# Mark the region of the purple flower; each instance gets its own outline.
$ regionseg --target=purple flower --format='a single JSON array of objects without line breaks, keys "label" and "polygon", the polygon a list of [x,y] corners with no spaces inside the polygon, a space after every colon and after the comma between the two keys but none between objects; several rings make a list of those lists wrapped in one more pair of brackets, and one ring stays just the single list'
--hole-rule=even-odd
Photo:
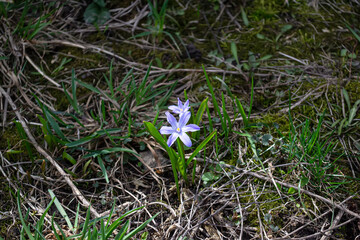
[{"label": "purple flower", "polygon": [[170,147],[175,141],[179,136],[181,138],[180,139],[187,147],[191,147],[192,143],[189,137],[186,133],[186,132],[190,132],[199,131],[200,127],[194,124],[192,124],[186,125],[190,118],[191,114],[190,112],[186,112],[181,115],[180,116],[179,122],[177,122],[177,121],[173,115],[168,112],[166,112],[167,117],[167,121],[170,123],[171,127],[165,126],[164,126],[160,129],[160,133],[163,134],[171,134],[166,144]]},{"label": "purple flower", "polygon": [[174,112],[175,113],[179,114],[180,116],[189,111],[189,100],[188,100],[183,104],[179,98],[178,99],[178,106],[174,105],[169,106],[168,108]]}]

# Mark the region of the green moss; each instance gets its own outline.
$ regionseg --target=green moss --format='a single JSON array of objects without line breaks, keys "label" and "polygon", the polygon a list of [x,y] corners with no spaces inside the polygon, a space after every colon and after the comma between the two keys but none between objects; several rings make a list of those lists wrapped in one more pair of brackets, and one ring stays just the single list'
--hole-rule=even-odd
[{"label": "green moss", "polygon": [[[244,205],[251,202],[251,206],[247,208],[247,212],[250,214],[246,216],[246,220],[245,222],[247,226],[252,227],[259,228],[259,221],[257,207],[258,206],[260,210],[260,215],[262,223],[268,228],[271,224],[280,228],[284,227],[288,222],[290,218],[295,215],[293,214],[297,212],[296,216],[310,214],[310,212],[298,211],[298,207],[303,208],[303,206],[296,195],[297,200],[287,204],[282,200],[280,198],[277,192],[273,192],[275,189],[272,184],[272,192],[264,193],[262,187],[256,190],[258,194],[262,193],[260,197],[257,200],[258,204],[254,204],[254,197],[248,194],[250,192],[244,192],[244,196],[240,194],[240,202]],[[302,195],[302,199],[303,203],[307,209],[311,209],[314,207],[311,198],[305,195]],[[267,222],[264,218],[264,214],[270,214],[272,217],[270,222]],[[255,178],[254,183],[261,185],[263,184],[263,181]],[[279,190],[286,194],[288,189],[280,186]]]},{"label": "green moss", "polygon": [[[0,176],[0,190],[1,188],[0,195],[0,208],[2,212],[5,212],[10,211],[13,209],[14,205],[10,204],[11,203],[13,199],[11,198],[9,194],[9,190],[8,181],[2,176]],[[7,219],[9,220],[1,220],[0,223],[0,236],[6,236],[9,229],[9,228],[13,223],[12,219]],[[16,226],[20,226],[20,221],[16,221],[14,226],[12,227],[15,228]],[[14,237],[16,236],[11,236]]]},{"label": "green moss", "polygon": [[0,149],[7,149],[9,146],[10,148],[16,146],[22,139],[15,126],[7,128],[1,135],[0,133]]}]

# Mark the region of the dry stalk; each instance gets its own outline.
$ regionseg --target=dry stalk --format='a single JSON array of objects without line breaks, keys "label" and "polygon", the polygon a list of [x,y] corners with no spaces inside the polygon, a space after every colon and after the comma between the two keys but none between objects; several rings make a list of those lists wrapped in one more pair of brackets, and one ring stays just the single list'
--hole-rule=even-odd
[{"label": "dry stalk", "polygon": [[75,185],[70,178],[69,174],[66,174],[66,173],[58,163],[38,144],[33,136],[30,131],[22,116],[14,103],[11,98],[4,89],[0,86],[0,91],[3,96],[7,99],[10,105],[15,113],[25,132],[30,141],[39,153],[45,157],[57,170],[60,174],[64,178],[66,182],[72,190],[75,196],[78,197],[81,202],[86,208],[90,208],[91,213],[96,217],[100,217],[100,215],[90,204]]}]

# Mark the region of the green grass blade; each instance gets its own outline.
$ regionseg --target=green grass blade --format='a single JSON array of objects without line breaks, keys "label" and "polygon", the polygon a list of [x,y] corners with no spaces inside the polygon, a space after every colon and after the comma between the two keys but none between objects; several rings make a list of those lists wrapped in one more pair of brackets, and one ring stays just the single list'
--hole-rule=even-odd
[{"label": "green grass blade", "polygon": [[55,132],[61,139],[62,140],[66,142],[70,142],[69,141],[66,137],[61,130],[59,125],[58,124],[49,112],[49,111],[44,105],[43,108],[43,112],[50,125],[54,130]]},{"label": "green grass blade", "polygon": [[25,146],[27,153],[28,153],[30,158],[33,163],[35,158],[34,156],[31,145],[28,140],[28,138],[25,131],[20,123],[20,122],[15,121],[16,128],[19,134],[23,141],[22,140],[22,144]]},{"label": "green grass blade", "polygon": [[91,85],[81,81],[82,80],[76,79],[77,82],[82,86],[88,89],[93,92],[98,94],[102,94],[100,90],[96,88]]},{"label": "green grass blade", "polygon": [[125,240],[129,239],[139,232],[144,228],[145,228],[146,225],[156,217],[159,213],[156,214],[152,217],[143,223],[138,227],[132,231],[123,238],[123,240]]},{"label": "green grass blade", "polygon": [[80,239],[85,239],[85,236],[89,227],[90,213],[90,206],[87,211],[87,212],[84,224],[83,225],[82,234]]},{"label": "green grass blade", "polygon": [[55,227],[54,220],[54,216],[53,214],[51,221],[51,227],[53,231],[53,233],[57,240],[63,240],[59,235],[57,232],[57,231]]},{"label": "green grass blade", "polygon": [[73,104],[74,104],[73,106],[75,111],[80,114],[80,109],[79,111],[78,103],[76,95],[76,82],[75,71],[72,67],[72,75],[71,79],[72,83],[72,96]]},{"label": "green grass blade", "polygon": [[55,199],[54,197],[48,205],[44,212],[41,216],[36,225],[36,229],[41,233],[43,230],[43,228],[45,216],[49,210],[53,203]]},{"label": "green grass blade", "polygon": [[202,118],[207,106],[208,98],[207,98],[203,100],[196,114],[196,116],[194,122],[197,125],[199,125],[202,119]]},{"label": "green grass blade", "polygon": [[73,231],[73,229],[74,229],[69,217],[68,216],[66,212],[59,201],[58,200],[55,195],[51,189],[48,189],[48,191],[52,199],[54,199],[55,206],[56,206],[61,215],[65,220],[66,221],[68,226],[71,231]]},{"label": "green grass blade", "polygon": [[221,112],[218,104],[214,93],[213,88],[206,72],[204,65],[202,65],[202,66],[205,76],[208,87],[211,94],[214,106],[215,109],[217,113],[221,119],[222,121]]},{"label": "green grass blade", "polygon": [[65,151],[67,150],[64,150],[62,156],[63,159],[67,159],[68,161],[74,165],[76,164],[76,160],[70,155]]},{"label": "green grass blade", "polygon": [[77,207],[77,209],[75,217],[74,228],[74,230],[76,233],[79,226],[78,223],[79,225],[79,218],[80,204],[78,204]]},{"label": "green grass blade", "polygon": [[102,218],[100,222],[101,222],[100,231],[101,240],[102,239],[106,239],[105,236],[105,226],[104,221]]},{"label": "green grass blade", "polygon": [[346,22],[345,24],[346,26],[351,32],[360,43],[360,37]]},{"label": "green grass blade", "polygon": [[248,115],[248,119],[250,119],[250,114],[251,116],[253,102],[254,96],[253,97],[254,93],[254,81],[252,76],[251,81],[251,92],[250,103]]},{"label": "green grass blade", "polygon": [[19,217],[22,224],[22,228],[24,229],[27,234],[29,239],[31,240],[35,240],[31,232],[29,227],[28,226],[25,222],[24,218],[23,218],[21,210],[20,196],[20,192],[18,189],[17,194],[17,202],[19,214]]},{"label": "green grass blade", "polygon": [[[222,107],[224,119],[224,127],[226,128],[225,130],[227,137],[228,135],[232,130],[232,123],[230,118],[226,110],[225,104],[225,100],[224,95],[225,94],[221,93],[222,97]],[[226,123],[227,121],[227,125]]]},{"label": "green grass blade", "polygon": [[128,219],[125,223],[125,224],[120,230],[118,234],[116,235],[115,240],[122,240],[124,239],[124,235],[125,235],[128,229],[130,223]]},{"label": "green grass blade", "polygon": [[[203,100],[197,112],[194,120],[194,124],[198,125],[199,127],[202,120],[203,116],[203,115],[207,107],[208,98],[207,98]],[[196,131],[198,132],[195,132],[191,135],[195,138],[193,139],[199,139],[200,133],[200,131]]]},{"label": "green grass blade", "polygon": [[209,108],[206,104],[207,117],[208,117],[209,124],[209,128],[212,133],[213,130],[213,124],[212,119]]},{"label": "green grass blade", "polygon": [[101,157],[99,156],[97,156],[98,162],[101,169],[103,173],[105,179],[108,184],[109,182],[107,171],[103,161]]},{"label": "green grass blade", "polygon": [[235,97],[235,101],[238,108],[238,110],[241,115],[242,116],[245,128],[248,126],[248,119],[245,112],[243,107],[241,103],[238,99],[239,98]]},{"label": "green grass blade", "polygon": [[106,231],[107,231],[106,235],[104,239],[108,239],[116,228],[122,223],[121,219],[120,218],[116,220],[108,227]]},{"label": "green grass blade", "polygon": [[85,137],[76,141],[75,141],[65,144],[67,147],[71,148],[79,146],[91,141],[91,140],[95,139],[100,136],[96,134],[92,134],[92,135]]}]

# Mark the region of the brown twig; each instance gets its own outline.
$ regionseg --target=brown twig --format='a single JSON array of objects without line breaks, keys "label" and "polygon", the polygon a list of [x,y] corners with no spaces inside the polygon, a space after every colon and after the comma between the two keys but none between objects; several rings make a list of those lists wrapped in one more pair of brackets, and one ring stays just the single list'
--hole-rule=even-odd
[{"label": "brown twig", "polygon": [[55,160],[38,144],[33,136],[30,131],[22,116],[18,110],[15,104],[5,90],[0,86],[0,91],[3,96],[7,99],[10,105],[15,113],[25,132],[30,141],[39,153],[45,157],[57,170],[60,174],[62,176],[63,176],[66,182],[72,190],[75,196],[77,196],[82,203],[85,207],[90,208],[91,213],[96,217],[100,217],[100,214],[92,207],[72,181],[69,176]]}]

